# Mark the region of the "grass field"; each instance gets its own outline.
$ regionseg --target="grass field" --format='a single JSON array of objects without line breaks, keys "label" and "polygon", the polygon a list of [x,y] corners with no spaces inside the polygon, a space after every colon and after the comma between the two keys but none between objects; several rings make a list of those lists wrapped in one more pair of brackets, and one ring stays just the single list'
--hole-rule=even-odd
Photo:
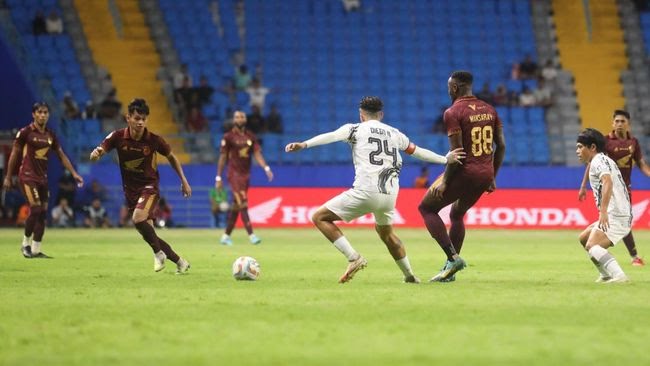
[{"label": "grass field", "polygon": [[[622,243],[612,250],[633,282],[614,285],[595,284],[596,271],[576,241],[577,231],[468,231],[463,255],[470,265],[453,284],[401,284],[401,273],[371,229],[345,230],[355,247],[367,257],[370,265],[344,286],[336,282],[346,265],[345,258],[314,229],[258,230],[263,245],[249,245],[240,228],[235,232],[233,248],[216,245],[220,231],[178,229],[158,232],[193,264],[188,276],[175,276],[172,262],[163,273],[152,272],[152,254],[135,230],[47,230],[43,248],[54,260],[25,260],[19,254],[20,230],[0,230],[0,365],[155,365],[177,364],[192,365],[424,365],[447,364],[480,365],[650,365],[647,346],[650,335],[650,268],[632,268]],[[443,264],[442,252],[423,230],[400,229],[398,233],[405,242],[415,272],[426,282]],[[251,255],[260,261],[263,273],[257,282],[236,282],[230,275],[231,262],[240,255]],[[650,255],[650,232],[635,232],[641,252]]]}]

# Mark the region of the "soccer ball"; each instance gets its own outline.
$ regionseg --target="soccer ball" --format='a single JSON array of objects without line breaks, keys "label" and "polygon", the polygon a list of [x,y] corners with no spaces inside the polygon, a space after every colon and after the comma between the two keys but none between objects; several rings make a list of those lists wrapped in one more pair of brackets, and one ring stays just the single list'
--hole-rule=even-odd
[{"label": "soccer ball", "polygon": [[230,207],[229,203],[225,201],[224,201],[220,203],[219,206],[220,211],[224,212],[228,210]]},{"label": "soccer ball", "polygon": [[258,262],[253,258],[248,256],[243,256],[236,259],[232,265],[232,269],[233,277],[237,280],[256,280],[260,274],[260,266]]}]

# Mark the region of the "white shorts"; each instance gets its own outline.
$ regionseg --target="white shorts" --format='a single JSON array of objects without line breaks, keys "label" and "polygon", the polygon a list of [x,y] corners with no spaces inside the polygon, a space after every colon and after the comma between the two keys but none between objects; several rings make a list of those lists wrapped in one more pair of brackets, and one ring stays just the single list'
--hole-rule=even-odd
[{"label": "white shorts", "polygon": [[393,220],[397,195],[396,193],[391,195],[352,189],[349,189],[326,202],[324,206],[341,218],[345,223],[371,212],[374,216],[376,225],[391,225]]},{"label": "white shorts", "polygon": [[[607,237],[612,243],[612,245],[616,245],[619,241],[630,233],[631,229],[630,222],[631,220],[628,218],[620,218],[609,216],[609,226],[608,230],[604,233]],[[597,221],[590,225],[592,232],[593,230],[604,231],[598,227],[599,222]]]}]

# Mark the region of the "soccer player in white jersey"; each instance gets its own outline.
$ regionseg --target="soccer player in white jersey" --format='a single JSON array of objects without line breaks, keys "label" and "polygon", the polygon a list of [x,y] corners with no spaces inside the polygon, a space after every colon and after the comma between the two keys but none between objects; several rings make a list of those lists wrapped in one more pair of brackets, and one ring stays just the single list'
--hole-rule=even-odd
[{"label": "soccer player in white jersey", "polygon": [[632,214],[630,200],[624,180],[616,163],[604,153],[606,144],[604,136],[597,130],[589,128],[578,134],[576,154],[582,163],[589,164],[589,179],[593,192],[596,205],[599,210],[599,220],[588,226],[579,236],[579,240],[588,253],[591,260],[599,271],[600,275],[596,282],[607,283],[628,282],[627,277],[616,260],[607,249],[618,242],[631,231]]},{"label": "soccer player in white jersey", "polygon": [[355,170],[355,178],[353,187],[328,201],[313,214],[312,221],[328,240],[347,257],[349,262],[346,270],[339,280],[340,283],[348,282],[356,273],[367,265],[367,260],[353,248],[334,221],[342,220],[347,222],[371,212],[374,215],[377,233],[404,274],[404,283],[419,283],[419,279],[413,273],[402,242],[393,232],[392,223],[399,186],[399,176],[402,165],[402,161],[399,151],[403,151],[421,160],[437,164],[458,163],[466,156],[462,148],[451,151],[444,156],[439,155],[429,150],[417,146],[398,130],[381,122],[383,115],[383,103],[379,97],[364,97],[361,101],[359,110],[361,123],[348,123],[334,131],[316,136],[306,141],[289,143],[285,148],[285,152],[295,152],[308,148],[340,141],[345,141],[351,145]]}]

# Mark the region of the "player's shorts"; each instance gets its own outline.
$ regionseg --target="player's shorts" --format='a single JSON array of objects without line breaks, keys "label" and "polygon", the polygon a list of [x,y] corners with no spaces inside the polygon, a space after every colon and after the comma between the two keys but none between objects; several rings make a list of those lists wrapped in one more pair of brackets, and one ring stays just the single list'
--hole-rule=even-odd
[{"label": "player's shorts", "polygon": [[247,193],[249,188],[250,176],[244,177],[229,177],[228,182],[232,191],[234,200],[238,205],[243,203],[247,201]]},{"label": "player's shorts", "polygon": [[353,189],[349,189],[326,202],[324,206],[341,218],[345,223],[369,213],[374,215],[376,224],[381,226],[386,225],[391,225],[395,211],[395,206],[397,198],[397,194],[391,194],[391,195]]},{"label": "player's shorts", "polygon": [[[448,183],[440,201],[436,202],[436,209],[439,210],[448,205],[462,198],[462,201],[471,207],[482,195],[488,188],[492,182],[493,178],[490,176],[466,176],[461,173],[453,176]],[[432,184],[427,194],[442,182],[443,175],[440,175]]]},{"label": "player's shorts", "polygon": [[[615,217],[609,216],[609,226],[608,230],[604,233],[607,237],[612,243],[612,245],[616,245],[619,241],[629,234],[631,230],[631,221],[629,217]],[[603,231],[598,226],[599,222],[597,221],[590,225],[592,231],[594,230]]]},{"label": "player's shorts", "polygon": [[160,197],[158,188],[148,188],[147,187],[137,190],[125,189],[124,194],[126,200],[126,204],[129,210],[131,215],[135,209],[139,209],[147,211],[147,215],[148,219],[154,219]]},{"label": "player's shorts", "polygon": [[21,190],[24,196],[27,200],[30,206],[42,206],[48,203],[49,196],[49,192],[48,185],[35,182],[31,181],[27,181],[20,179],[19,181]]}]

